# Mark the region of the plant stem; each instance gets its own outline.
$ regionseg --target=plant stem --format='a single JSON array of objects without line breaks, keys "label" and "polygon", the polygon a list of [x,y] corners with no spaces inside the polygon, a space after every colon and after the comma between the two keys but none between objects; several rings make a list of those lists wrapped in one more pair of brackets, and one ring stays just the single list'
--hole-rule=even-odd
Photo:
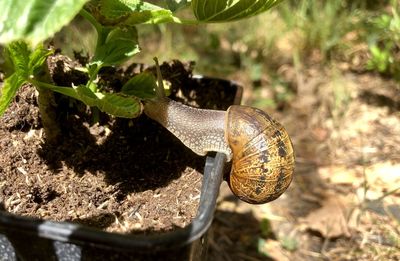
[{"label": "plant stem", "polygon": [[97,91],[97,88],[93,89],[96,86],[92,84],[97,77],[98,73],[102,66],[103,65],[94,64],[89,67],[94,66],[96,66],[94,70],[89,69],[88,71],[89,73],[89,77],[90,77],[87,83],[86,82],[86,87],[90,88],[93,92]]},{"label": "plant stem", "polygon": [[68,88],[70,87],[62,86],[58,86],[45,82],[44,82],[37,80],[31,79],[28,81],[36,87],[42,89],[47,89],[51,91],[56,87]]},{"label": "plant stem", "polygon": [[[61,128],[57,120],[57,115],[56,111],[57,105],[54,96],[54,92],[48,89],[43,88],[39,85],[35,84],[35,86],[39,92],[38,101],[39,109],[43,126],[45,132],[45,136],[46,142],[49,142],[51,144],[56,144],[61,136]],[[52,82],[50,75],[48,67],[46,61],[43,66],[42,72],[36,77],[39,81],[48,82]]]},{"label": "plant stem", "polygon": [[81,9],[79,13],[82,16],[90,22],[95,28],[98,33],[100,33],[101,29],[101,24],[97,22],[97,20],[88,12],[84,9]]},{"label": "plant stem", "polygon": [[174,17],[172,20],[174,23],[188,25],[195,25],[202,24],[205,22],[191,19],[187,19]]},{"label": "plant stem", "polygon": [[162,99],[166,97],[164,88],[162,76],[159,64],[157,57],[152,58],[154,59],[156,65],[157,79],[158,83],[157,85],[156,92],[157,98]]},{"label": "plant stem", "polygon": [[[84,9],[82,9],[79,14],[89,21],[94,27],[97,33],[96,49],[95,52],[96,54],[98,48],[103,45],[110,30],[110,29],[104,26],[97,21],[89,12]],[[96,76],[98,71],[101,67],[101,65],[97,65],[96,71],[97,69],[97,71],[94,76]],[[93,74],[89,76],[92,78],[93,76]],[[91,81],[90,79],[89,84]]]}]

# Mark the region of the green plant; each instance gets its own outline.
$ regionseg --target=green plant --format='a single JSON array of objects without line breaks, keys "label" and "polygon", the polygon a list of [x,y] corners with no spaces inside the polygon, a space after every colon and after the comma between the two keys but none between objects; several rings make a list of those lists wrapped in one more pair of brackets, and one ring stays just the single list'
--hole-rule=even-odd
[{"label": "green plant", "polygon": [[371,19],[370,24],[370,34],[368,38],[370,55],[370,58],[367,63],[367,69],[376,71],[393,76],[398,80],[400,80],[399,72],[400,74],[400,17],[397,1],[392,1],[391,13],[385,13]]},{"label": "green plant", "polygon": [[[118,66],[139,52],[137,26],[144,24],[158,24],[165,23],[192,24],[222,22],[229,22],[256,15],[269,9],[282,0],[253,0],[249,1],[241,0],[234,1],[224,0],[211,1],[207,0],[179,1],[175,0],[158,1],[154,4],[147,1],[131,0],[53,0],[49,1],[33,0],[16,0],[14,1],[1,1],[0,7],[3,11],[0,15],[0,44],[5,44],[5,51],[7,74],[1,90],[0,103],[0,116],[4,112],[16,93],[19,87],[26,83],[32,84],[39,92],[39,107],[47,138],[54,141],[59,134],[54,113],[52,109],[53,92],[57,92],[79,100],[87,105],[96,107],[100,110],[117,117],[134,118],[141,114],[141,100],[153,97],[156,81],[151,74],[143,73],[136,76],[123,86],[121,92],[108,92],[100,88],[96,81],[100,69],[109,66]],[[87,74],[89,79],[85,85],[73,86],[57,86],[50,81],[46,60],[54,51],[45,48],[43,42],[69,23],[78,13],[91,23],[97,32],[97,43],[92,57],[84,70]],[[191,8],[194,18],[186,19],[177,17],[175,12],[183,8]]]}]

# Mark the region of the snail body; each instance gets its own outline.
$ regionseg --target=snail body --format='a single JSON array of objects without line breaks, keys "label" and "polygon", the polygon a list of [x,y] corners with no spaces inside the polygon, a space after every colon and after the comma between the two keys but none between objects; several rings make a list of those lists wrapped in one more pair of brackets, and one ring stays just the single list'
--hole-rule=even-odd
[{"label": "snail body", "polygon": [[294,164],[294,156],[292,144],[288,135],[283,126],[273,119],[269,115],[258,109],[246,106],[232,106],[226,111],[199,109],[184,105],[168,98],[164,98],[157,101],[152,101],[145,104],[144,111],[146,115],[160,123],[198,155],[204,155],[211,150],[226,153],[228,161],[232,160],[232,168],[228,180],[232,192],[241,199],[249,203],[258,204],[269,202],[279,197],[288,187],[292,179]]},{"label": "snail body", "polygon": [[[206,155],[210,150],[225,153],[228,161],[232,161],[232,166],[228,181],[230,187],[233,193],[242,200],[254,204],[262,204],[278,198],[288,187],[292,180],[294,168],[294,153],[292,143],[286,131],[281,124],[273,119],[266,113],[256,108],[236,105],[230,106],[227,111],[200,109],[187,106],[166,97],[160,88],[157,92],[157,99],[144,102],[144,111],[147,116],[164,126],[194,152],[199,155]],[[156,65],[159,82],[158,86],[162,86],[161,81],[161,74],[156,60]]]},{"label": "snail body", "polygon": [[165,97],[162,98],[159,98],[154,101],[149,101],[145,103],[144,110],[145,114],[150,118],[158,122],[172,133],[185,145],[198,155],[204,156],[210,151],[216,151],[226,153],[229,162],[233,156],[230,148],[225,140],[225,122],[226,112],[224,111],[201,109],[188,106]]}]

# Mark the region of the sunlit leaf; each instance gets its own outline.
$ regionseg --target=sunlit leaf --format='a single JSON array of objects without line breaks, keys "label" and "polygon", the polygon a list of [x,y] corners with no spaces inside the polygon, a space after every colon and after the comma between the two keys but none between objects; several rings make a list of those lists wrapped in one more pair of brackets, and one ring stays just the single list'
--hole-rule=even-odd
[{"label": "sunlit leaf", "polygon": [[25,81],[25,80],[20,74],[14,73],[4,81],[2,88],[0,90],[0,116],[4,113],[10,103],[13,99],[16,94],[17,90],[22,86]]},{"label": "sunlit leaf", "polygon": [[17,41],[11,43],[6,46],[5,50],[7,57],[12,63],[12,69],[13,73],[8,77],[4,81],[2,89],[0,91],[0,115],[2,115],[16,94],[17,90],[27,81],[32,74],[40,68],[46,59],[47,56],[51,54],[51,51],[45,49],[38,45],[32,52],[28,47],[26,43],[22,41]]},{"label": "sunlit leaf", "polygon": [[6,54],[10,61],[11,61],[12,65],[13,72],[17,72],[20,76],[25,77],[25,78],[29,76],[29,57],[31,53],[28,46],[25,42],[21,41],[16,41],[7,45],[5,49]]},{"label": "sunlit leaf", "polygon": [[122,87],[121,92],[125,94],[134,96],[138,97],[142,99],[150,99],[156,96],[155,89],[157,88],[156,81],[155,77],[150,73],[145,72],[137,75],[129,80],[126,84]]},{"label": "sunlit leaf", "polygon": [[224,22],[237,20],[245,18],[256,15],[262,12],[266,11],[277,4],[283,0],[192,0],[192,8],[194,13],[196,17],[199,21],[208,22]]},{"label": "sunlit leaf", "polygon": [[116,18],[124,16],[133,12],[149,11],[158,10],[162,10],[162,8],[158,6],[151,4],[147,2],[135,0],[99,0],[100,6],[101,14],[109,18]]},{"label": "sunlit leaf", "polygon": [[27,78],[35,72],[39,68],[40,68],[46,59],[52,52],[52,50],[45,49],[40,45],[36,46],[36,48],[32,51],[24,41],[16,41],[12,42],[6,46],[5,51],[8,58],[12,63],[13,71],[17,73],[22,77]]},{"label": "sunlit leaf", "polygon": [[84,86],[80,86],[71,88],[67,87],[47,86],[46,87],[56,92],[63,94],[81,101],[87,105],[90,106],[99,108],[101,111],[117,117],[130,118],[134,118],[140,115],[141,111],[141,103],[137,98],[119,93],[112,93],[92,92],[88,87]]},{"label": "sunlit leaf", "polygon": [[105,40],[105,42],[97,46],[96,52],[91,62],[92,63],[99,63],[105,66],[120,64],[124,61],[140,51],[138,43],[138,38],[136,29],[134,27],[122,28],[117,27],[109,32]]},{"label": "sunlit leaf", "polygon": [[157,24],[170,22],[174,22],[177,18],[174,17],[171,11],[163,9],[159,10],[150,10],[138,12],[132,12],[129,16],[124,22],[124,24],[130,25],[143,24]]},{"label": "sunlit leaf", "polygon": [[126,25],[149,24],[154,24],[168,22],[173,22],[176,18],[170,10],[165,9],[153,4],[144,1],[134,0],[100,0],[96,2],[98,6],[94,8],[91,8],[91,11],[103,25]]},{"label": "sunlit leaf", "polygon": [[46,49],[41,46],[36,47],[33,51],[29,56],[29,61],[28,66],[29,70],[29,74],[32,75],[36,74],[37,70],[39,70],[42,66],[44,62],[45,62],[47,57],[53,53],[53,50]]},{"label": "sunlit leaf", "polygon": [[58,31],[65,25],[69,23],[79,11],[87,0],[6,0],[2,0],[0,3],[0,43],[6,44],[16,40],[24,40],[34,45],[50,37]]}]

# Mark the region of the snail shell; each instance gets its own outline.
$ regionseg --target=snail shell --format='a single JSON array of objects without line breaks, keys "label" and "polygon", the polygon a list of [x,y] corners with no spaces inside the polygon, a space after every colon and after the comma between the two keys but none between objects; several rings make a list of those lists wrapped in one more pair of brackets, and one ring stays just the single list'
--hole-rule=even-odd
[{"label": "snail shell", "polygon": [[293,176],[294,166],[294,153],[292,143],[286,131],[281,124],[276,121],[264,112],[256,108],[244,106],[232,106],[228,109],[226,125],[226,137],[233,154],[233,160],[232,167],[228,182],[233,193],[241,199],[249,203],[260,204],[271,201],[279,197],[287,188],[291,182]]}]

